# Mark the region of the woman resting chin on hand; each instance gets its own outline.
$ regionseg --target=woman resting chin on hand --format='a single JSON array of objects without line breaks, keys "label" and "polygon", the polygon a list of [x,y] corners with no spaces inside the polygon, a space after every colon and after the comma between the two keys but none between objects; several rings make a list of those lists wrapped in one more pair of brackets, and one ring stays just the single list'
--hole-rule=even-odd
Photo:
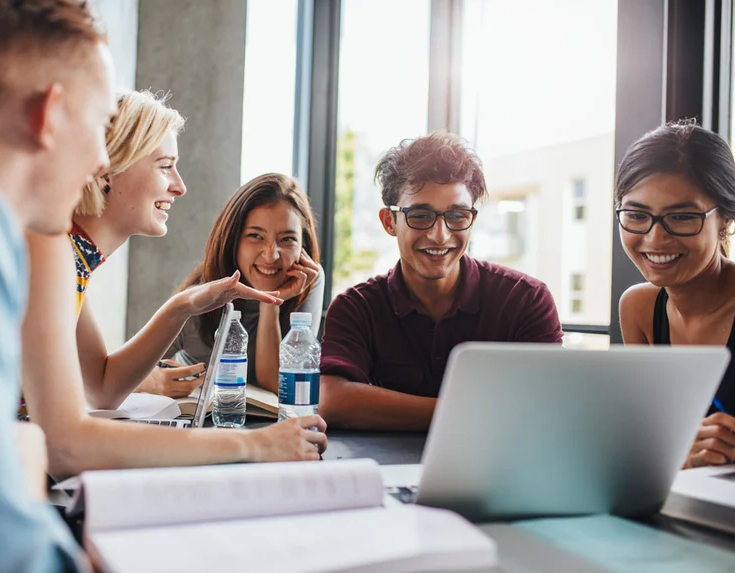
[{"label": "woman resting chin on hand", "polygon": [[[735,218],[735,164],[731,150],[719,136],[687,121],[660,127],[645,135],[630,147],[620,165],[616,181],[615,202],[621,240],[626,253],[648,282],[630,287],[620,299],[620,320],[625,344],[674,344],[727,346],[735,357],[735,263],[728,258],[732,225]],[[732,463],[735,459],[735,419],[724,411],[735,412],[735,361],[731,361],[722,379],[712,406],[702,422],[685,465],[691,467]]]},{"label": "woman resting chin on hand", "polygon": [[[312,313],[312,329],[316,336],[320,325],[324,293],[324,273],[319,263],[319,253],[313,215],[306,195],[295,179],[282,174],[265,174],[251,180],[233,194],[216,220],[206,246],[204,260],[179,289],[178,293],[185,293],[203,283],[220,279],[239,271],[243,285],[276,295],[285,302],[281,306],[255,300],[235,300],[235,309],[240,310],[243,327],[248,331],[248,381],[278,393],[279,344],[290,328],[289,319],[291,311]],[[189,321],[166,354],[180,363],[194,365],[209,360],[216,330],[222,310],[214,310]]]}]

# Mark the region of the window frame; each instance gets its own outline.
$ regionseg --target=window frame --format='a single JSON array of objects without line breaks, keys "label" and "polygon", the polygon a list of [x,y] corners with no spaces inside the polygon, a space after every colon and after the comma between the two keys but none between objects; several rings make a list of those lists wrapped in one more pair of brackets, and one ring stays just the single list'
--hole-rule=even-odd
[{"label": "window frame", "polygon": [[[615,139],[615,165],[619,164],[629,146],[643,134],[667,121],[688,117],[696,117],[707,122],[709,127],[729,139],[731,83],[732,0],[708,0],[700,6],[687,0],[618,0],[617,65]],[[325,309],[331,301],[333,262],[337,134],[337,110],[341,14],[341,0],[299,0],[297,75],[295,101],[294,174],[305,185],[316,217],[325,278]],[[428,130],[444,129],[458,131],[461,99],[461,28],[463,0],[431,0],[429,102]],[[622,249],[612,203],[609,216],[613,219],[611,306],[610,325],[563,324],[564,331],[594,334],[609,334],[611,343],[623,342],[619,327],[618,302],[625,289],[644,280]]]}]

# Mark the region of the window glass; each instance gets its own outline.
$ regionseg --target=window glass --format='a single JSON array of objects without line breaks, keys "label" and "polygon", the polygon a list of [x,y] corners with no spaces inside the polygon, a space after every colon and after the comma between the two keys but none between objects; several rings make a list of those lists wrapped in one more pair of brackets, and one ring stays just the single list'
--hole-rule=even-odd
[{"label": "window glass", "polygon": [[332,296],[338,294],[350,286],[387,271],[397,263],[399,256],[395,240],[384,231],[378,217],[382,204],[379,187],[373,182],[374,170],[378,160],[387,150],[406,138],[414,138],[425,134],[427,129],[428,99],[430,0],[342,0],[342,32],[339,69],[338,130],[336,168],[336,189],[333,285]]},{"label": "window glass", "polygon": [[606,350],[610,348],[610,339],[609,335],[582,333],[564,333],[562,344],[565,348],[577,349],[600,350]]},{"label": "window glass", "polygon": [[[461,132],[477,150],[484,166],[491,201],[481,207],[473,232],[470,253],[477,258],[491,260],[520,270],[546,282],[556,301],[562,322],[601,325],[610,325],[612,210],[614,154],[617,0],[514,0],[465,0],[463,18]],[[596,346],[606,336],[581,335],[570,342],[568,334],[564,344]],[[573,276],[585,277],[579,289],[571,286]]]},{"label": "window glass", "polygon": [[241,167],[241,183],[245,182],[258,175],[269,172],[292,174],[296,59],[296,35],[298,0],[248,0],[247,5],[242,156]]}]

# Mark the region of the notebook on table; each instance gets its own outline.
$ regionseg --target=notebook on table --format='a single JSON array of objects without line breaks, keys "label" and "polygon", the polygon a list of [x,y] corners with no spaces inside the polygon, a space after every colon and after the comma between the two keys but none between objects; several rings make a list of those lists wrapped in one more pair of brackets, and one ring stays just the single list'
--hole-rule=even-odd
[{"label": "notebook on table", "polygon": [[497,564],[496,543],[463,518],[446,510],[415,506],[383,507],[383,483],[377,462],[363,459],[322,462],[302,462],[84,472],[81,476],[82,487],[77,491],[75,510],[85,507],[84,545],[104,572],[212,571],[280,571],[294,573],[319,571],[376,572],[394,573],[434,571],[485,571]]},{"label": "notebook on table", "polygon": [[732,463],[724,466],[705,467],[683,470],[678,473],[673,483],[667,499],[661,511],[665,515],[735,534],[735,467]]},{"label": "notebook on table", "polygon": [[[245,390],[246,396],[246,414],[249,416],[255,416],[274,419],[278,418],[278,398],[276,394],[254,384],[248,383]],[[182,398],[176,399],[182,415],[194,416],[199,399],[200,391],[198,388],[189,396]],[[212,402],[210,399],[207,409],[207,414],[211,413],[212,409]]]},{"label": "notebook on table", "polygon": [[169,397],[141,392],[130,394],[116,410],[93,409],[87,409],[89,416],[111,419],[125,419],[136,421],[152,422],[156,420],[172,420],[182,413],[176,401]]}]

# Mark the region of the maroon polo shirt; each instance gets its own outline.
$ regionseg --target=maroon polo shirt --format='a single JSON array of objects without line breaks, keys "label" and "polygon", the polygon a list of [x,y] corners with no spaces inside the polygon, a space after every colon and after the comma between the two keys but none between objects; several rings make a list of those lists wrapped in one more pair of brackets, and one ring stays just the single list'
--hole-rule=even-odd
[{"label": "maroon polo shirt", "polygon": [[339,376],[351,381],[368,383],[393,390],[420,396],[437,397],[450,351],[455,345],[467,341],[489,341],[561,343],[562,333],[556,307],[550,292],[545,284],[520,272],[498,265],[473,259],[466,255],[461,258],[460,280],[457,300],[446,316],[437,322],[422,312],[416,303],[411,300],[403,276],[400,262],[386,275],[373,278],[348,290],[334,299],[326,315],[322,347],[321,374]]}]

